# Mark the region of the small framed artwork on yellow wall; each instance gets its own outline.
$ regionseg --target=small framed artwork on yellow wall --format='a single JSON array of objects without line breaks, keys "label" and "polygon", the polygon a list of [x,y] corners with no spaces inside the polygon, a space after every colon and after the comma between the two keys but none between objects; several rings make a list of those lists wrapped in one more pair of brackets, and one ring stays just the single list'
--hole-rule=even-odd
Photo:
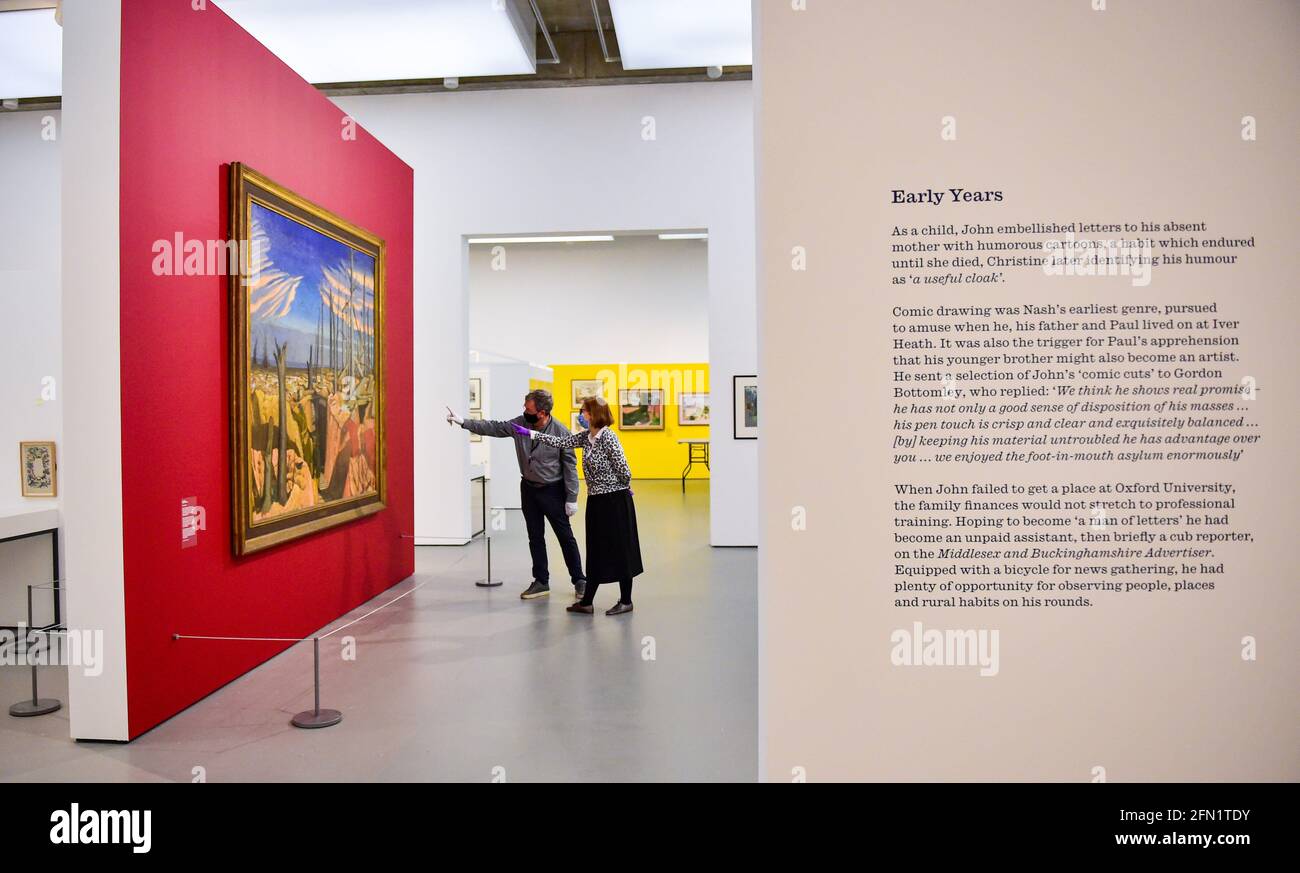
[{"label": "small framed artwork on yellow wall", "polygon": [[572,403],[573,407],[581,407],[584,400],[593,397],[605,397],[605,380],[597,378],[597,379],[574,380],[571,384]]},{"label": "small framed artwork on yellow wall", "polygon": [[707,426],[710,422],[710,397],[708,393],[684,393],[679,394],[678,407],[678,425],[683,426]]},{"label": "small framed artwork on yellow wall", "polygon": [[637,430],[664,430],[664,406],[662,389],[631,389],[620,391],[620,409],[619,428],[624,431]]},{"label": "small framed artwork on yellow wall", "polygon": [[55,443],[51,441],[22,441],[20,445],[20,462],[21,494],[25,497],[57,497],[57,468]]}]

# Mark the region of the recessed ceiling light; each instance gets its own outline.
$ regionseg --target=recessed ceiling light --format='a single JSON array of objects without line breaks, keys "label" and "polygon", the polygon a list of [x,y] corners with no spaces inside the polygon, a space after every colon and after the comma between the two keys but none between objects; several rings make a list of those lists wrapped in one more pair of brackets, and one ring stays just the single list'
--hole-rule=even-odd
[{"label": "recessed ceiling light", "polygon": [[468,239],[468,244],[514,244],[537,243],[566,243],[589,242],[607,242],[615,240],[612,235],[570,235],[566,236],[529,236],[472,238]]},{"label": "recessed ceiling light", "polygon": [[751,9],[749,0],[610,0],[622,65],[626,69],[649,69],[724,66],[746,66],[752,64]]},{"label": "recessed ceiling light", "polygon": [[55,20],[55,9],[50,9],[0,13],[0,99],[57,96],[61,94],[62,49],[62,30]]},{"label": "recessed ceiling light", "polygon": [[536,73],[536,20],[527,0],[370,0],[214,0],[221,9],[305,79],[317,83],[525,74]]},{"label": "recessed ceiling light", "polygon": [[703,232],[691,232],[689,233],[661,233],[657,235],[660,240],[708,240],[708,234]]}]

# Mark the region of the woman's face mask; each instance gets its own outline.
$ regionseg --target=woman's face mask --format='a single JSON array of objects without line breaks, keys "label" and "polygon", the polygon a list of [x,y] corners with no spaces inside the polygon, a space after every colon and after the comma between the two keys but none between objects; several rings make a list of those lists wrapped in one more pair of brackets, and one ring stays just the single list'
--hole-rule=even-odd
[{"label": "woman's face mask", "polygon": [[589,429],[589,424],[582,413],[578,414],[577,422],[581,428]]}]

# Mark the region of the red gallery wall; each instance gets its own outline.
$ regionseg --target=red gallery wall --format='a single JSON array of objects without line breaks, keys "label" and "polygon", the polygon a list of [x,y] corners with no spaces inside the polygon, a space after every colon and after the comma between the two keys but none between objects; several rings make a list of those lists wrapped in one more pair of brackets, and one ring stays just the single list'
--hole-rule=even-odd
[{"label": "red gallery wall", "polygon": [[[413,530],[412,311],[413,170],[360,128],[354,141],[342,137],[344,113],[211,4],[196,11],[189,0],[129,0],[123,3],[121,58],[121,338],[123,502],[129,729],[133,738],[287,647],[283,643],[172,641],[172,633],[298,637],[312,632],[414,572]],[[155,240],[225,238],[228,167],[238,160],[387,241],[386,400],[388,509],[376,515],[241,559],[232,554],[227,290],[224,276],[154,276]],[[181,548],[180,500],[193,496],[206,511],[206,527],[193,548]],[[309,652],[303,648],[304,683],[310,678]],[[267,700],[268,708],[288,706],[289,701]]]}]

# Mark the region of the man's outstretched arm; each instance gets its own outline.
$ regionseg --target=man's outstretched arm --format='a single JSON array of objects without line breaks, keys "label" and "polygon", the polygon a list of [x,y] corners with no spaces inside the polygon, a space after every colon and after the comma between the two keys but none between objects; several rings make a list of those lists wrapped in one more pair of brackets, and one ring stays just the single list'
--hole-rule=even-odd
[{"label": "man's outstretched arm", "polygon": [[515,422],[508,421],[465,419],[448,409],[447,420],[449,424],[458,424],[464,429],[476,434],[493,437],[514,437],[515,433],[513,429]]}]

